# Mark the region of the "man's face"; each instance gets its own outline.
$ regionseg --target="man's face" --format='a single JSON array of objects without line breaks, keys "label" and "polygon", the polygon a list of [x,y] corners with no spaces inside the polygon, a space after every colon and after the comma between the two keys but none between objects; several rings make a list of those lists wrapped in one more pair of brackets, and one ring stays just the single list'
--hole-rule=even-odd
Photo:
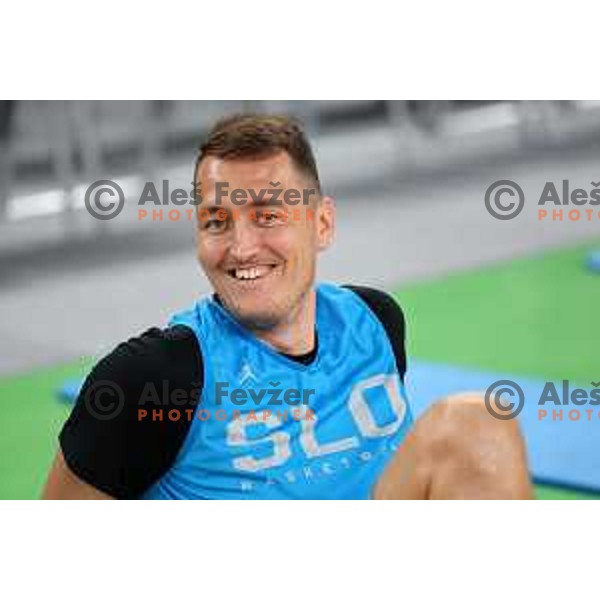
[{"label": "man's face", "polygon": [[[283,201],[277,206],[264,204],[273,197],[269,190],[280,189],[279,201],[284,200],[286,190],[298,190],[300,197],[315,186],[294,165],[285,151],[267,157],[234,159],[205,158],[198,167],[197,180],[201,187],[202,201],[198,208],[197,252],[200,263],[219,298],[241,323],[251,329],[269,329],[287,322],[291,323],[298,314],[314,282],[317,253],[328,246],[332,238],[334,223],[334,208],[332,199],[328,197],[318,198],[318,194],[306,195],[310,200],[307,205],[301,201],[293,206]],[[241,205],[233,203],[232,192],[237,189],[245,190],[247,198]],[[265,190],[263,203],[252,198],[250,190],[254,191],[255,197]],[[222,191],[218,192],[217,181]]]}]

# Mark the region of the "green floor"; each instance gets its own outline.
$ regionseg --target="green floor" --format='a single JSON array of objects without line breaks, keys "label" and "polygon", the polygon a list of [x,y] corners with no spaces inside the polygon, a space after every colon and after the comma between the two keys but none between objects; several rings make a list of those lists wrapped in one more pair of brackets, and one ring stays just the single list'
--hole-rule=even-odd
[{"label": "green floor", "polygon": [[[395,293],[407,315],[409,357],[548,379],[570,378],[584,386],[600,378],[600,365],[597,341],[600,337],[600,276],[585,271],[583,264],[585,254],[600,243],[549,253],[488,268],[459,274],[402,288]],[[0,499],[35,498],[39,495],[56,446],[56,436],[69,409],[55,400],[54,393],[65,379],[83,377],[92,364],[88,358],[75,363],[0,380]],[[536,495],[539,499],[600,497],[544,486],[536,486]]]},{"label": "green floor", "polygon": [[43,370],[26,375],[0,380],[0,421],[2,429],[0,440],[0,499],[18,499],[35,498],[39,496],[56,447],[56,438],[62,423],[68,415],[69,408],[55,399],[55,391],[66,379],[82,377],[91,366],[91,361],[81,361],[77,363]]}]

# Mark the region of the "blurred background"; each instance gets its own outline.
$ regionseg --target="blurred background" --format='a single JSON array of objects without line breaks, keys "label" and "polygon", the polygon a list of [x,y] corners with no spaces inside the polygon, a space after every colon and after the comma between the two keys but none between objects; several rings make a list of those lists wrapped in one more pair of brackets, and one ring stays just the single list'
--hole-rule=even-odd
[{"label": "blurred background", "polygon": [[[474,374],[509,377],[516,381],[570,380],[584,387],[600,379],[598,353],[600,276],[589,263],[600,242],[598,207],[592,220],[538,220],[537,202],[546,181],[570,180],[570,187],[588,190],[600,179],[600,102],[588,101],[55,101],[0,101],[0,498],[37,498],[56,447],[56,435],[70,408],[58,398],[65,382],[81,378],[96,360],[120,342],[154,325],[164,325],[168,316],[210,290],[194,259],[194,226],[189,220],[139,220],[137,201],[146,181],[169,181],[169,188],[191,189],[196,149],[216,118],[242,111],[290,113],[303,120],[314,146],[324,190],[338,201],[337,243],[321,260],[320,279],[369,285],[393,292],[408,317],[409,383],[418,411],[425,407],[429,382],[445,380],[441,369],[462,373],[459,386],[468,388]],[[600,418],[593,422],[527,423],[526,433],[538,498],[589,497],[600,492],[600,452],[596,441]],[[90,183],[104,178],[118,182],[127,196],[124,211],[111,221],[96,220],[85,209],[83,197]],[[526,205],[519,217],[505,221],[494,219],[483,205],[486,189],[497,180],[514,180],[525,191]]]}]

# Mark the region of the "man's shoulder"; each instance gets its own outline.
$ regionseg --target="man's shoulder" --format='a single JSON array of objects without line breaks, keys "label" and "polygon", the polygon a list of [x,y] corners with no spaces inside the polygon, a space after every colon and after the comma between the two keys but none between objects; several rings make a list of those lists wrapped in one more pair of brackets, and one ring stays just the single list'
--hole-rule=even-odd
[{"label": "man's shoulder", "polygon": [[108,379],[125,377],[130,381],[146,381],[157,376],[168,377],[170,373],[177,374],[183,371],[195,371],[201,364],[202,359],[197,339],[193,331],[184,325],[175,325],[166,328],[152,327],[140,334],[120,343],[107,354],[99,360],[94,369],[95,376]]},{"label": "man's shoulder", "polygon": [[152,327],[139,334],[124,341],[117,345],[110,354],[121,357],[127,357],[140,360],[146,359],[150,359],[157,356],[170,356],[174,353],[180,353],[186,349],[193,349],[197,343],[193,330],[180,324],[163,328]]},{"label": "man's shoulder", "polygon": [[378,288],[363,285],[349,284],[345,284],[341,287],[351,290],[362,298],[370,306],[381,307],[379,306],[392,307],[398,310],[401,310],[399,305],[393,295]]},{"label": "man's shoulder", "polygon": [[365,286],[353,285],[344,285],[343,287],[350,290],[359,296],[376,316],[383,326],[390,342],[395,355],[398,369],[403,378],[406,370],[406,352],[405,347],[406,325],[403,311],[399,304],[392,295],[379,289]]},{"label": "man's shoulder", "polygon": [[376,288],[358,285],[351,285],[349,284],[342,287],[350,290],[356,294],[363,300],[382,322],[384,325],[388,324],[402,327],[404,330],[404,316],[401,306],[391,294]]}]

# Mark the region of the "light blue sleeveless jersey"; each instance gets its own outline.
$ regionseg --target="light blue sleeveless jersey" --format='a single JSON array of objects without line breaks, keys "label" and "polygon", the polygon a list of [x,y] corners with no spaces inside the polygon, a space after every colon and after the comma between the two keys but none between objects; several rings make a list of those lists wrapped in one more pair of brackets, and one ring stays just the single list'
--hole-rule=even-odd
[{"label": "light blue sleeveless jersey", "polygon": [[174,315],[170,323],[188,326],[196,333],[205,366],[202,400],[193,413],[189,411],[191,426],[173,466],[143,497],[150,499],[367,499],[378,478],[413,423],[392,348],[383,325],[363,300],[351,290],[328,284],[320,284],[317,288],[317,311],[318,352],[311,365],[304,365],[278,353],[245,329],[213,298],[204,298],[189,310]]}]

